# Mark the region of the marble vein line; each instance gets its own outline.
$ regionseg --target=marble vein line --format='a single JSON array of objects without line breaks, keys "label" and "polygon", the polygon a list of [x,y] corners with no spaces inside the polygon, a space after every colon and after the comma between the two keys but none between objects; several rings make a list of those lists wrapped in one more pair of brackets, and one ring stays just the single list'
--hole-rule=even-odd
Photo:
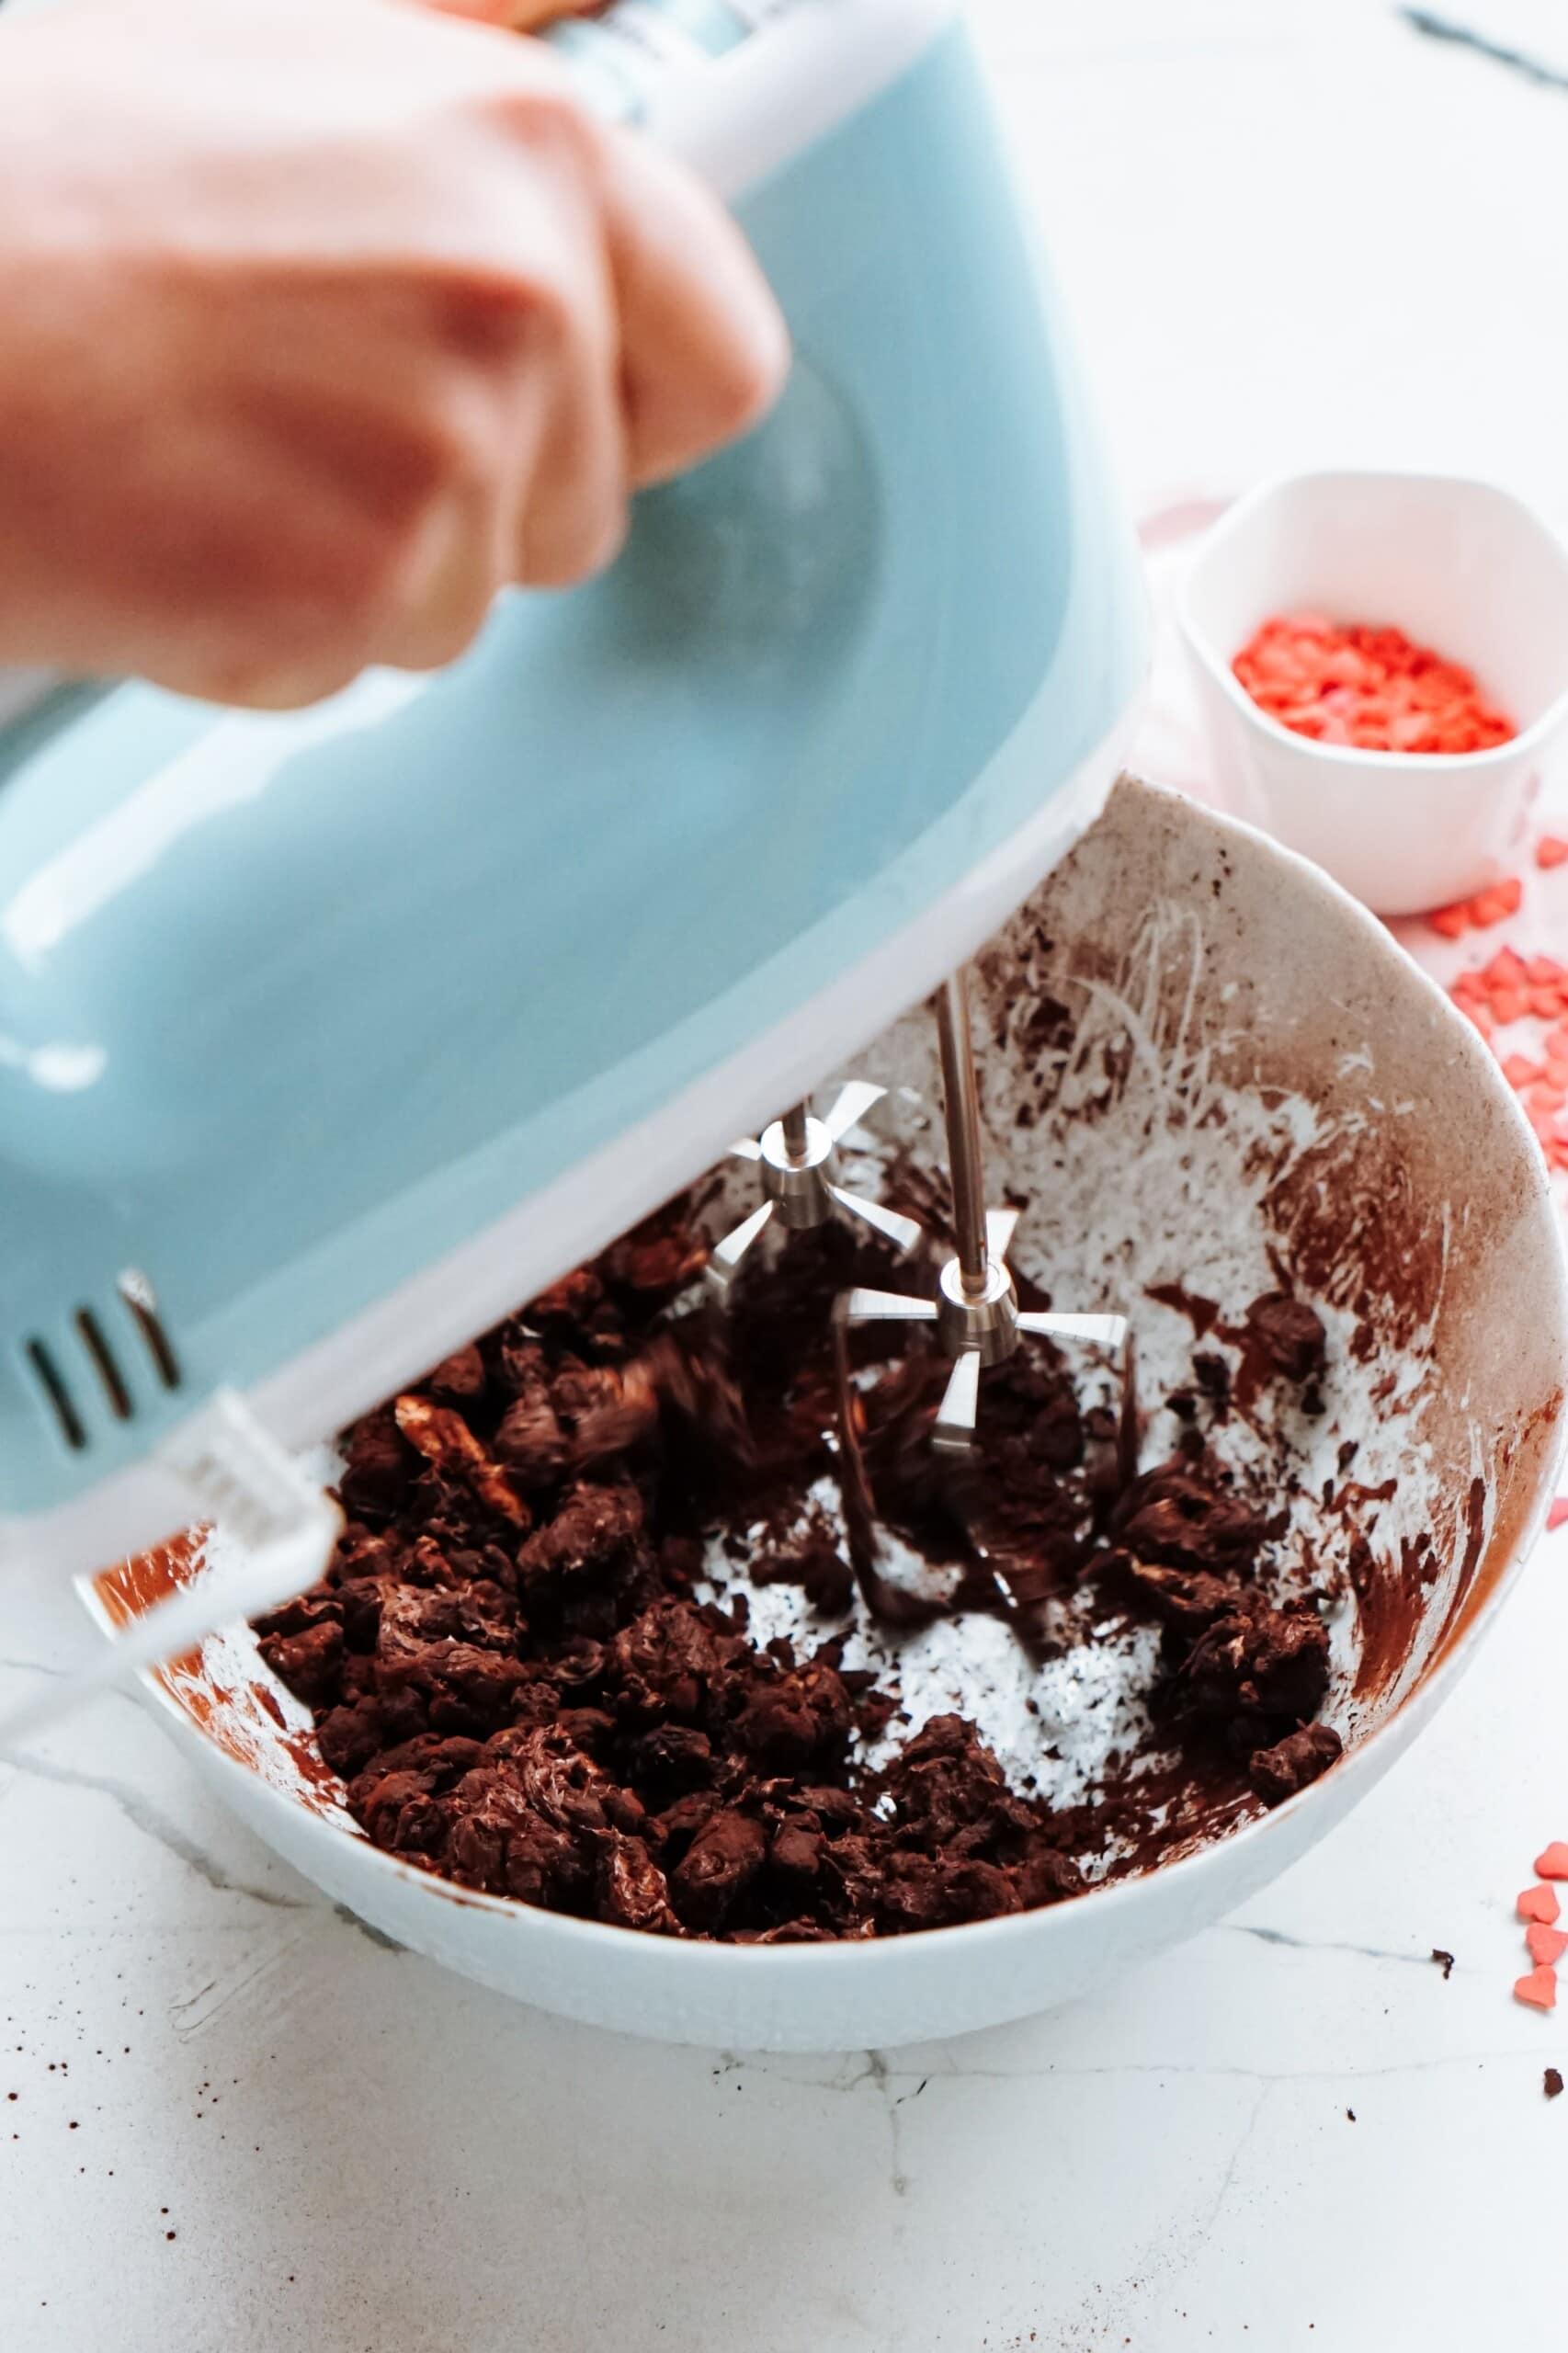
[{"label": "marble vein line", "polygon": [[883,2108],[890,2141],[890,2187],[896,2199],[907,2195],[909,2184],[903,2164],[901,2120],[897,2113],[900,2102],[893,2093],[894,2074],[884,2052],[874,2050],[867,2052],[868,2065],[866,2075],[874,2084]]},{"label": "marble vein line", "polygon": [[1236,1923],[1221,1924],[1222,1933],[1247,1937],[1268,1945],[1312,1953],[1333,1953],[1418,1965],[1430,1971],[1433,1967],[1429,1949],[1412,1951],[1367,1946],[1346,1941],[1302,1938],[1277,1928]]},{"label": "marble vein line", "polygon": [[926,2087],[950,2084],[1061,2084],[1119,2078],[1239,2082],[1269,2091],[1282,2085],[1350,2085],[1457,2068],[1516,2062],[1533,2069],[1539,2063],[1533,2043],[1523,2041],[1509,2045],[1437,2052],[1381,2064],[1272,2069],[1223,2063],[1134,2061],[1092,2064],[994,2066],[943,2063],[943,2053],[923,2055],[919,2065],[898,2066],[895,2054],[855,2054],[860,2063],[842,2060],[827,2075],[786,2073],[788,2063],[769,2063],[765,2054],[747,2061],[727,2054],[722,2075],[743,2069],[776,2087],[848,2097],[870,2082],[883,2098],[901,2082],[912,2087],[891,2104],[897,2106]]},{"label": "marble vein line", "polygon": [[1196,2236],[1198,2246],[1205,2245],[1219,2221],[1245,2155],[1256,2136],[1266,2109],[1278,2086],[1279,2079],[1262,2081],[1240,2131],[1206,2216],[1199,2227]]},{"label": "marble vein line", "polygon": [[[1134,2062],[1086,2066],[1004,2067],[933,2066],[928,2068],[930,2082],[999,2082],[1048,2081],[1061,2082],[1122,2077],[1243,2081],[1271,2087],[1284,2084],[1335,2085],[1374,2081],[1460,2067],[1516,2061],[1535,2066],[1534,2046],[1518,2041],[1511,2045],[1439,2052],[1372,2066],[1354,2064],[1291,2069],[1256,2068],[1227,2063]],[[841,2089],[842,2086],[820,2086],[812,2087]]]},{"label": "marble vein line", "polygon": [[1403,6],[1398,11],[1407,24],[1421,36],[1467,50],[1540,85],[1559,90],[1568,90],[1568,74],[1522,51],[1494,40],[1471,27],[1417,6]]},{"label": "marble vein line", "polygon": [[259,1904],[285,1911],[302,1911],[313,1908],[304,1898],[259,1887],[235,1878],[159,1810],[141,1791],[111,1777],[94,1774],[21,1753],[7,1758],[17,1774],[54,1785],[83,1790],[108,1798],[133,1827],[153,1841],[216,1891],[234,1893]]}]

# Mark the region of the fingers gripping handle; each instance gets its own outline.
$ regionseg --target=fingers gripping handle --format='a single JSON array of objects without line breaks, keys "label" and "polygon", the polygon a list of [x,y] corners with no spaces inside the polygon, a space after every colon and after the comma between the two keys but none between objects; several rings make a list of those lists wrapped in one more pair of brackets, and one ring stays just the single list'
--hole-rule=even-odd
[{"label": "fingers gripping handle", "polygon": [[570,67],[586,103],[608,120],[641,126],[733,202],[869,104],[918,59],[958,14],[959,0],[623,0],[600,16],[554,23],[541,36]]}]

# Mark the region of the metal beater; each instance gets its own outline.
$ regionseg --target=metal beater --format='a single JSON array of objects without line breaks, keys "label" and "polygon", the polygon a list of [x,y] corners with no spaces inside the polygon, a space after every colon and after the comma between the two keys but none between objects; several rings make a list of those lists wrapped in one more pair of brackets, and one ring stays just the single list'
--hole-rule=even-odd
[{"label": "metal beater", "polygon": [[934,1000],[942,1073],[956,1249],[940,1268],[937,1300],[857,1288],[840,1295],[834,1307],[841,1394],[847,1404],[849,1329],[883,1322],[935,1324],[938,1341],[954,1362],[931,1434],[934,1449],[961,1457],[974,1446],[979,1415],[981,1372],[1011,1358],[1024,1335],[1088,1343],[1117,1356],[1121,1391],[1124,1442],[1136,1419],[1131,1331],[1125,1316],[1022,1311],[1006,1258],[1020,1213],[1009,1208],[986,1210],[977,1086],[966,967],[947,980]]},{"label": "metal beater", "polygon": [[824,1120],[815,1118],[805,1102],[793,1106],[756,1138],[744,1139],[732,1147],[733,1155],[758,1164],[765,1197],[760,1205],[713,1248],[707,1267],[709,1281],[722,1295],[727,1295],[750,1250],[773,1221],[791,1232],[812,1230],[838,1213],[866,1225],[907,1256],[925,1238],[918,1222],[837,1184],[837,1146],[886,1091],[881,1085],[853,1080],[843,1087]]}]

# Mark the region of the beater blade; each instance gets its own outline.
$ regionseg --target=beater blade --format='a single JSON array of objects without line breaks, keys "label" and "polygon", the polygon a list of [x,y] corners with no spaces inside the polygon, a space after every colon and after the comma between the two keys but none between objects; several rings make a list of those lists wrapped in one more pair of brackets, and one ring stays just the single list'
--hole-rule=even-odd
[{"label": "beater blade", "polygon": [[792,1233],[816,1228],[836,1214],[864,1224],[906,1256],[923,1238],[918,1222],[837,1184],[837,1147],[887,1090],[866,1080],[846,1082],[824,1120],[815,1118],[805,1102],[794,1105],[758,1137],[743,1139],[731,1147],[733,1154],[759,1165],[765,1194],[764,1201],[712,1249],[706,1270],[710,1287],[724,1298],[754,1245],[775,1221]]},{"label": "beater blade", "polygon": [[1082,1342],[1117,1357],[1120,1392],[1119,1445],[1124,1470],[1136,1460],[1137,1423],[1131,1325],[1125,1316],[1022,1311],[1006,1261],[1021,1213],[1013,1207],[985,1209],[978,1092],[966,974],[962,970],[949,979],[935,1002],[942,1070],[956,1250],[940,1269],[936,1300],[856,1288],[839,1297],[835,1312],[842,1451],[863,1518],[868,1491],[855,1438],[847,1333],[855,1327],[892,1322],[935,1324],[939,1342],[954,1362],[930,1435],[933,1449],[948,1456],[967,1456],[976,1444],[983,1370],[1011,1358],[1023,1336]]}]

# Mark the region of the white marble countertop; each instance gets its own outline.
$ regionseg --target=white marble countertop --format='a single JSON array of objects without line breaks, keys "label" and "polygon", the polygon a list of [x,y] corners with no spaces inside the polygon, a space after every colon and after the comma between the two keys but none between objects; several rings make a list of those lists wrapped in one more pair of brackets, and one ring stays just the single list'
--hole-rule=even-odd
[{"label": "white marble countertop", "polygon": [[[754,2062],[623,2042],[508,2006],[382,1944],[343,1918],[215,1809],[132,1700],[112,1699],[0,1774],[0,2343],[18,2353],[983,2353],[983,2348],[1323,2347],[1324,2353],[1562,2341],[1568,2105],[1543,2098],[1542,2068],[1568,2064],[1568,2028],[1510,2001],[1521,1958],[1511,1901],[1547,1837],[1568,1835],[1568,1533],[1546,1542],[1471,1677],[1416,1748],[1340,1832],[1243,1915],[1074,2012],[954,2044],[835,2061]],[[979,1],[1131,482],[1142,508],[1321,457],[1402,457],[1494,472],[1568,517],[1561,244],[1568,189],[1568,97],[1399,27],[1379,0]],[[17,1577],[0,1595],[0,1693],[51,1670],[77,1637],[63,1597]]]}]

